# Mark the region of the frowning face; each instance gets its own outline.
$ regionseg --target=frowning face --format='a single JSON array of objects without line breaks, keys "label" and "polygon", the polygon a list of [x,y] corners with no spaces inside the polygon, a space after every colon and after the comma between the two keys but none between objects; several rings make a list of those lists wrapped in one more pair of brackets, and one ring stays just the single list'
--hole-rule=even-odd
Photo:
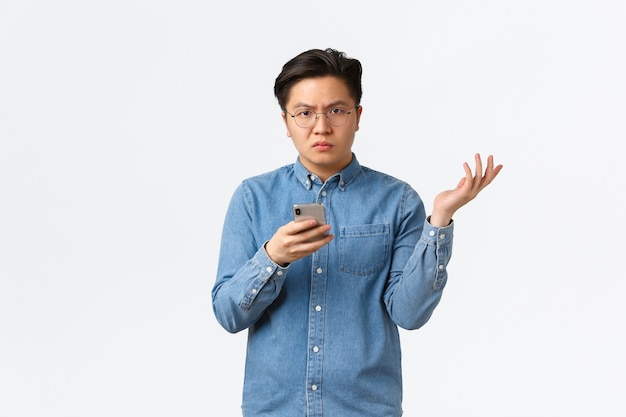
[{"label": "frowning face", "polygon": [[324,181],[348,165],[352,158],[352,147],[356,132],[359,128],[359,123],[362,107],[356,105],[344,81],[337,77],[331,76],[304,79],[293,85],[290,90],[285,112],[282,116],[287,128],[287,136],[291,138],[299,154],[299,160],[308,170]]}]

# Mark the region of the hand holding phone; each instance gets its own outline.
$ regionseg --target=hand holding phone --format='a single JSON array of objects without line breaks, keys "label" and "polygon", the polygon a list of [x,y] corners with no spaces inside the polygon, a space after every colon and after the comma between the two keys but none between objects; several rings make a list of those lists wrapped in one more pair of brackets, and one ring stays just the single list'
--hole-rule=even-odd
[{"label": "hand holding phone", "polygon": [[[266,244],[265,249],[271,260],[280,265],[285,266],[315,252],[332,240],[334,236],[329,234],[329,232],[324,230],[328,228],[325,214],[323,203],[306,203],[302,204],[294,204],[292,208],[295,223],[313,219],[317,220],[317,226],[303,225],[294,226],[292,222],[281,226]],[[294,235],[298,235],[300,239],[293,239]]]}]

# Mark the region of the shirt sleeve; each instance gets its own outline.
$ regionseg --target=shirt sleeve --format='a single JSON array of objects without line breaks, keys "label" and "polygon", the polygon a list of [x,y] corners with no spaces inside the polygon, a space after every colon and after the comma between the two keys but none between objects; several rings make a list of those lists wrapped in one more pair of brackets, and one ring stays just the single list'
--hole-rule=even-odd
[{"label": "shirt sleeve", "polygon": [[394,249],[391,268],[384,296],[386,307],[391,317],[398,326],[410,330],[422,327],[430,318],[434,310],[440,301],[447,279],[447,266],[451,258],[454,222],[445,227],[433,227],[425,216],[422,203],[417,195],[411,192],[407,195],[405,213],[402,224],[394,239]]},{"label": "shirt sleeve", "polygon": [[287,275],[288,267],[282,267],[273,262],[267,254],[264,247],[265,243],[255,246],[254,234],[251,229],[251,223],[252,214],[250,208],[246,206],[245,191],[239,186],[232,198],[224,221],[216,281],[212,290],[212,304],[214,313],[221,326],[231,333],[235,333],[247,328],[256,322],[261,316],[267,307],[278,297]]}]

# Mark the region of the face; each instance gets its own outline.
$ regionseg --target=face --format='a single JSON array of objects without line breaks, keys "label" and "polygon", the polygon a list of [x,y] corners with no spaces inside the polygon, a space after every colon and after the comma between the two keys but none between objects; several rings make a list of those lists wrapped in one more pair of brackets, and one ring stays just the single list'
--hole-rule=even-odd
[{"label": "face", "polygon": [[318,114],[315,123],[310,127],[304,128],[297,125],[293,117],[283,111],[282,116],[287,128],[287,136],[291,138],[299,154],[299,160],[308,170],[324,181],[348,165],[352,158],[352,146],[356,132],[359,128],[359,121],[362,110],[360,106],[355,109],[355,101],[350,95],[347,86],[341,79],[331,76],[304,79],[293,85],[290,91],[286,107],[287,112],[294,115],[301,111],[310,112],[305,114],[321,113],[328,112],[334,109],[344,110],[351,113],[347,115],[347,121],[342,126],[333,126],[323,114]]}]

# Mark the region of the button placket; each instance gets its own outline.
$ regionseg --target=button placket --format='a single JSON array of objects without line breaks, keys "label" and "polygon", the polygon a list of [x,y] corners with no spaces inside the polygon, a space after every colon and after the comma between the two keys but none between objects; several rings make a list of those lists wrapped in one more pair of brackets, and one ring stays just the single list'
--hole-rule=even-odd
[{"label": "button placket", "polygon": [[323,346],[326,292],[327,276],[327,272],[326,268],[328,256],[328,246],[325,246],[312,255],[311,276],[311,290],[309,324],[309,338],[308,342],[309,350],[307,356],[307,399],[308,415],[317,416],[322,406],[321,385],[323,362]]}]

